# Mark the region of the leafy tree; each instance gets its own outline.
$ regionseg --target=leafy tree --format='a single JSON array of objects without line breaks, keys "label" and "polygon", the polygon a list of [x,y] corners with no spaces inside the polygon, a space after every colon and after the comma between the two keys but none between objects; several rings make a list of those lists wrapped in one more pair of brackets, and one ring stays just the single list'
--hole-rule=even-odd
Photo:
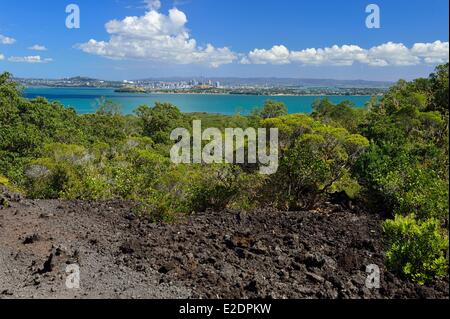
[{"label": "leafy tree", "polygon": [[168,103],[160,103],[156,102],[154,107],[140,106],[135,112],[140,119],[143,130],[143,134],[152,138],[157,143],[170,143],[170,134],[175,128],[184,127],[189,127],[188,118],[183,114],[182,114],[178,108]]},{"label": "leafy tree", "polygon": [[275,118],[280,116],[284,116],[288,114],[288,110],[284,103],[282,102],[275,101],[271,100],[267,100],[264,104],[262,108],[258,108],[253,110],[252,115],[254,117],[258,117],[262,119]]},{"label": "leafy tree", "polygon": [[97,102],[97,109],[96,113],[99,114],[118,115],[122,114],[122,106],[116,103],[111,100],[107,100],[105,97],[101,97]]},{"label": "leafy tree", "polygon": [[272,177],[273,193],[278,195],[277,200],[281,206],[286,206],[291,209],[311,208],[319,203],[319,199],[327,194],[339,191],[346,191],[346,186],[357,183],[352,177],[351,171],[358,158],[369,145],[369,141],[361,135],[351,134],[344,128],[337,128],[322,124],[305,115],[290,115],[266,120],[262,123],[268,127],[275,127],[279,129],[281,144],[281,162],[278,172]]},{"label": "leafy tree", "polygon": [[[359,164],[359,172],[363,181],[371,190],[379,192],[384,199],[383,203],[387,209],[401,213],[412,213],[423,218],[427,216],[439,216],[445,220],[448,213],[448,162],[448,130],[446,120],[443,115],[430,106],[433,100],[434,92],[429,90],[431,80],[418,79],[412,82],[401,81],[389,90],[377,106],[373,107],[368,115],[366,123],[360,127],[361,133],[372,141],[370,148],[362,158]],[[431,202],[426,199],[433,199],[437,202]]]},{"label": "leafy tree", "polygon": [[323,123],[334,126],[337,126],[345,128],[351,132],[356,133],[359,125],[363,122],[365,113],[365,109],[359,109],[355,107],[354,103],[347,101],[342,102],[336,105],[330,102],[328,98],[315,100],[312,106],[313,110],[312,115],[315,119],[319,120]]},{"label": "leafy tree", "polygon": [[17,84],[10,80],[10,74],[6,73],[0,76],[0,173],[8,177],[16,183],[20,184],[23,180],[23,169],[25,165],[42,153],[42,148],[45,143],[54,142],[67,143],[80,142],[84,141],[84,133],[79,118],[73,109],[64,108],[60,103],[51,103],[42,98],[38,98],[31,100],[27,100],[22,98]]},{"label": "leafy tree", "polygon": [[437,111],[444,116],[448,121],[449,107],[449,63],[443,65],[437,66],[435,73],[430,75],[430,85],[432,93],[431,99],[429,104],[427,110],[432,111]]}]

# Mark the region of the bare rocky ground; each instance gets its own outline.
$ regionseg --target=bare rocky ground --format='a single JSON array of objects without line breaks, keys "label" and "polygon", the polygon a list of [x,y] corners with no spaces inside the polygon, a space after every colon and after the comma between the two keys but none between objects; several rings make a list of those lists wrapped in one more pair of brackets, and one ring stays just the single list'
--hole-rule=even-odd
[{"label": "bare rocky ground", "polygon": [[[383,252],[380,217],[330,204],[318,211],[300,212],[257,211],[250,213],[233,211],[211,212],[191,216],[175,224],[155,224],[144,218],[134,216],[132,203],[120,201],[94,202],[23,199],[5,191],[3,197],[8,199],[9,207],[0,209],[0,298],[218,298],[449,298],[448,278],[431,286],[418,286],[387,271],[383,265]],[[366,289],[365,282],[367,277],[366,266],[372,264],[381,266],[381,289]],[[66,265],[79,264],[81,284],[80,289],[66,289]]]}]

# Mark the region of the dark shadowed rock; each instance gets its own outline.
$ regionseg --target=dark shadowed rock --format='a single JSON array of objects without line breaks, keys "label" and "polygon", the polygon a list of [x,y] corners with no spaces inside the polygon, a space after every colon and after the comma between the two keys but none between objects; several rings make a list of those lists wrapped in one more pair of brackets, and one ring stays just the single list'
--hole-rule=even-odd
[{"label": "dark shadowed rock", "polygon": [[[0,260],[6,264],[6,274],[0,273],[0,287],[12,293],[12,297],[49,298],[67,297],[88,298],[126,298],[130,297],[155,298],[405,298],[448,298],[448,278],[423,288],[387,271],[384,267],[384,256],[381,225],[382,219],[376,216],[335,207],[325,207],[313,212],[279,212],[269,209],[242,214],[236,211],[210,212],[183,217],[171,224],[153,223],[147,218],[133,215],[135,204],[123,201],[45,201],[25,199],[12,207],[1,209]],[[80,293],[68,291],[64,286],[65,268],[68,263],[80,264],[84,286]],[[382,287],[378,291],[365,288],[365,267],[369,264],[378,264],[382,272]],[[35,234],[38,228],[41,239],[38,243],[33,237],[25,241],[35,243],[24,245],[24,234]],[[38,218],[43,213],[52,214],[52,218]]]},{"label": "dark shadowed rock", "polygon": [[40,240],[40,236],[37,234],[34,234],[26,236],[24,240],[23,239],[23,244],[25,245],[32,244]]}]

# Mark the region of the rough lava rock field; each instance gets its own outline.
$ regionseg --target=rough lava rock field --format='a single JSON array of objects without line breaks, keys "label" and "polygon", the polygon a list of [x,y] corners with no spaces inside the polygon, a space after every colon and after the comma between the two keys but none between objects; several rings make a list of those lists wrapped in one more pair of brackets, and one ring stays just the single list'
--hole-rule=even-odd
[{"label": "rough lava rock field", "polygon": [[[355,209],[351,210],[330,203],[318,211],[299,212],[257,211],[249,213],[234,211],[210,212],[190,216],[174,224],[152,223],[145,218],[134,216],[132,203],[120,201],[95,202],[24,199],[5,190],[0,195],[8,200],[10,206],[0,209],[0,298],[328,298],[449,298],[449,277],[430,286],[418,286],[387,271],[383,265],[383,250],[380,218]],[[379,264],[382,274],[380,290],[365,288],[366,265]],[[66,265],[73,263],[80,265],[81,289],[66,289]]]}]

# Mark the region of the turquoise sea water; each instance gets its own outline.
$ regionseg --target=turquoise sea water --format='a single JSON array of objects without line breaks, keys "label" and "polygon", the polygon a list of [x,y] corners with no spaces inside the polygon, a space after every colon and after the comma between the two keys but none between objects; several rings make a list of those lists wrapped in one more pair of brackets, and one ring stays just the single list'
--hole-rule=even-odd
[{"label": "turquoise sea water", "polygon": [[[244,115],[249,113],[255,107],[262,106],[266,100],[270,99],[284,102],[288,108],[290,113],[297,113],[310,112],[313,101],[324,96],[259,96],[237,95],[209,95],[187,94],[150,94],[116,93],[114,89],[96,88],[53,88],[31,87],[25,89],[25,97],[30,98],[34,98],[40,96],[52,101],[58,101],[68,107],[72,107],[80,114],[95,112],[99,99],[103,97],[109,100],[116,102],[122,106],[123,113],[130,114],[139,106],[144,104],[149,106],[153,106],[155,102],[168,102],[174,104],[183,112],[200,112],[217,113],[229,115],[235,114],[239,112]],[[364,107],[365,103],[370,100],[370,96],[331,96],[327,97],[334,103],[338,103],[346,100],[350,100],[358,107]]]}]

